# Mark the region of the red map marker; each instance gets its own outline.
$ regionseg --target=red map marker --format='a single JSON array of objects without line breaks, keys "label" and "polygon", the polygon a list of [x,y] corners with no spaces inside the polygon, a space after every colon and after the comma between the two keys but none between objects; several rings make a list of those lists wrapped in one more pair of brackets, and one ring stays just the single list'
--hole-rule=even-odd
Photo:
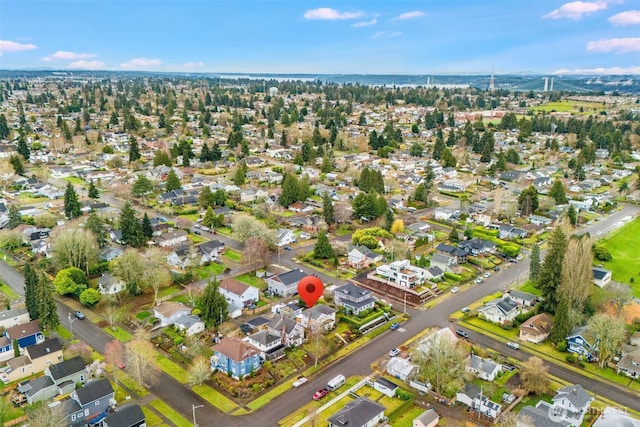
[{"label": "red map marker", "polygon": [[324,289],[322,282],[318,277],[312,276],[306,276],[300,280],[298,284],[298,293],[307,306],[307,307],[311,308],[317,301],[323,293]]}]

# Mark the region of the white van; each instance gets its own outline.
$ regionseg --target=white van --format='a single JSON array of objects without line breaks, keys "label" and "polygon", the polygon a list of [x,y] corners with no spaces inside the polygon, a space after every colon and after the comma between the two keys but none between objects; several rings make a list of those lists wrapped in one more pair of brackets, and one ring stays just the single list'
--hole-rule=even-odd
[{"label": "white van", "polygon": [[345,377],[343,375],[339,375],[329,381],[327,385],[328,389],[332,391],[337,389],[344,385],[345,381]]}]

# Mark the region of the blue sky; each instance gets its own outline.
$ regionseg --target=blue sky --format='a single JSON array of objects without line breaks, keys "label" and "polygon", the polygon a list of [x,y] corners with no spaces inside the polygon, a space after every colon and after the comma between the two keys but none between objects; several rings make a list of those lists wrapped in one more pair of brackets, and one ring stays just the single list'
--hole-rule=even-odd
[{"label": "blue sky", "polygon": [[76,0],[57,1],[3,0],[0,4],[0,68],[43,68],[212,72],[418,74],[489,74],[494,66],[496,74],[515,73],[565,73],[640,74],[640,0],[557,1],[553,0],[378,0],[342,2],[291,0],[114,0],[110,1]]}]

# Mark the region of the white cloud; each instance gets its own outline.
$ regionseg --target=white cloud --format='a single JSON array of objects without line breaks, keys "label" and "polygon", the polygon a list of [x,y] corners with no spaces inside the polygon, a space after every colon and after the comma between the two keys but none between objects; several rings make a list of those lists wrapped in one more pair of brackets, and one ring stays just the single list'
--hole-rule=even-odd
[{"label": "white cloud", "polygon": [[632,67],[610,67],[608,68],[600,67],[588,69],[576,69],[572,70],[566,69],[560,69],[553,72],[553,74],[559,75],[576,74],[590,74],[613,75],[619,75],[640,74],[640,66],[636,66]]},{"label": "white cloud", "polygon": [[0,40],[0,53],[9,52],[17,52],[21,51],[37,49],[37,46],[33,44],[26,44],[12,41],[4,40]]},{"label": "white cloud", "polygon": [[79,60],[73,62],[69,64],[69,68],[73,69],[94,70],[104,69],[105,63],[101,61],[95,60],[91,61],[83,60]]},{"label": "white cloud", "polygon": [[417,11],[406,12],[401,14],[395,18],[393,19],[396,20],[403,20],[417,18],[425,16],[425,13],[421,11],[415,10]]},{"label": "white cloud", "polygon": [[614,38],[610,39],[602,39],[589,42],[586,47],[588,51],[595,52],[608,52],[619,53],[640,52],[640,38]]},{"label": "white cloud", "polygon": [[587,15],[607,8],[607,2],[605,1],[586,2],[582,1],[572,1],[564,4],[559,8],[543,16],[543,18],[556,19],[560,19],[564,18],[576,20],[582,19],[583,15]]},{"label": "white cloud", "polygon": [[610,23],[617,26],[640,25],[640,10],[634,10],[630,11],[626,11],[612,16],[608,19]]},{"label": "white cloud", "polygon": [[360,21],[355,23],[351,25],[351,27],[358,28],[364,27],[371,26],[375,25],[377,23],[377,19],[375,18],[374,18],[369,21]]},{"label": "white cloud", "polygon": [[379,31],[375,33],[374,33],[372,37],[373,38],[392,37],[396,37],[401,35],[402,33],[403,32],[395,31],[397,32],[387,31]]},{"label": "white cloud", "polygon": [[49,56],[42,58],[42,60],[47,62],[55,60],[81,60],[93,58],[97,56],[97,55],[89,53],[79,53],[67,51],[56,51],[55,53]]},{"label": "white cloud", "polygon": [[162,61],[158,59],[151,59],[142,57],[140,58],[135,58],[128,61],[120,64],[121,67],[125,69],[141,70],[158,67],[162,64]]},{"label": "white cloud", "polygon": [[316,9],[308,10],[303,15],[305,19],[312,20],[341,20],[356,19],[361,17],[364,15],[363,12],[341,12],[337,10],[330,8],[318,8]]}]

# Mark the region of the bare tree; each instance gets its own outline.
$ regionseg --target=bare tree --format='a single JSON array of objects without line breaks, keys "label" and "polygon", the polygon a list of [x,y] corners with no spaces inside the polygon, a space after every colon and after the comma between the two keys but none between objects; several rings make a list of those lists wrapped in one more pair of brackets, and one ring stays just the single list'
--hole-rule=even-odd
[{"label": "bare tree", "polygon": [[125,282],[130,294],[136,295],[142,292],[145,284],[143,282],[145,264],[142,257],[135,249],[126,249],[124,253],[111,262],[111,270],[113,274]]},{"label": "bare tree", "polygon": [[112,367],[114,381],[117,388],[118,384],[118,371],[124,360],[124,346],[119,340],[113,340],[106,344],[104,352],[105,362]]},{"label": "bare tree", "polygon": [[172,283],[172,277],[170,272],[165,265],[165,261],[166,255],[162,249],[158,248],[150,248],[145,255],[143,279],[142,278],[143,288],[152,288],[154,295],[154,304],[156,304],[158,300],[158,296],[160,289],[167,287]]},{"label": "bare tree", "polygon": [[64,414],[62,410],[62,405],[50,407],[45,401],[40,401],[31,406],[27,409],[28,423],[29,427],[55,427],[64,425]]},{"label": "bare tree", "polygon": [[603,368],[611,357],[614,356],[616,351],[624,341],[626,336],[625,322],[622,318],[609,315],[605,313],[598,313],[590,318],[587,323],[588,330],[594,335],[598,343],[598,362],[600,367]]},{"label": "bare tree", "polygon": [[587,235],[576,238],[571,238],[568,242],[567,248],[562,265],[562,279],[561,283],[558,287],[558,300],[565,299],[567,303],[567,306],[571,308],[570,315],[570,320],[573,325],[579,323],[579,316],[581,316],[586,302],[592,288],[592,241]]},{"label": "bare tree", "polygon": [[105,299],[101,299],[99,307],[102,315],[108,321],[109,327],[114,328],[116,323],[120,322],[124,317],[126,311],[127,313],[128,309],[127,305],[122,305],[121,298],[116,294],[114,295],[108,295]]},{"label": "bare tree", "polygon": [[83,341],[81,341],[70,345],[66,348],[64,356],[67,358],[72,358],[78,356],[82,358],[85,363],[89,363],[92,361],[92,357],[93,351],[91,347]]},{"label": "bare tree", "polygon": [[532,357],[522,364],[520,374],[521,385],[526,394],[531,394],[540,395],[546,393],[549,389],[549,382],[547,369],[544,365],[542,359],[533,355]]},{"label": "bare tree", "polygon": [[275,235],[274,231],[269,229],[264,223],[249,215],[240,215],[233,220],[233,236],[242,242],[246,242],[250,237],[258,237],[265,241],[270,246],[275,243]]},{"label": "bare tree", "polygon": [[75,267],[84,271],[88,274],[89,270],[89,266],[94,264],[98,261],[99,247],[95,237],[90,231],[81,228],[77,225],[73,224],[69,226],[61,228],[56,227],[51,236],[53,247],[53,260],[58,268]]},{"label": "bare tree", "polygon": [[201,355],[195,357],[187,372],[187,382],[190,386],[194,386],[203,384],[211,375],[211,366],[209,360],[205,357]]},{"label": "bare tree", "polygon": [[617,282],[611,282],[607,287],[608,295],[609,293],[610,300],[618,315],[622,313],[624,308],[628,303],[632,301],[633,295],[631,289],[628,285]]},{"label": "bare tree", "polygon": [[153,363],[155,352],[154,347],[148,339],[144,330],[139,329],[132,340],[126,343],[125,347],[126,365],[126,370],[134,381],[146,387],[148,387],[156,383],[158,379],[159,372]]},{"label": "bare tree", "polygon": [[431,383],[435,392],[442,394],[448,389],[457,388],[463,379],[465,372],[465,365],[464,361],[466,357],[465,353],[456,342],[449,339],[438,334],[435,334],[429,338],[418,346],[414,355],[414,359],[419,371],[419,375]]},{"label": "bare tree", "polygon": [[243,254],[243,257],[247,259],[253,271],[268,266],[271,262],[271,252],[266,241],[258,237],[250,237],[245,242]]},{"label": "bare tree", "polygon": [[334,218],[337,224],[345,223],[349,221],[353,212],[352,208],[348,203],[344,202],[337,202],[334,206]]},{"label": "bare tree", "polygon": [[196,302],[197,299],[202,292],[202,290],[198,286],[193,284],[188,284],[185,288],[191,306],[195,306]]}]

